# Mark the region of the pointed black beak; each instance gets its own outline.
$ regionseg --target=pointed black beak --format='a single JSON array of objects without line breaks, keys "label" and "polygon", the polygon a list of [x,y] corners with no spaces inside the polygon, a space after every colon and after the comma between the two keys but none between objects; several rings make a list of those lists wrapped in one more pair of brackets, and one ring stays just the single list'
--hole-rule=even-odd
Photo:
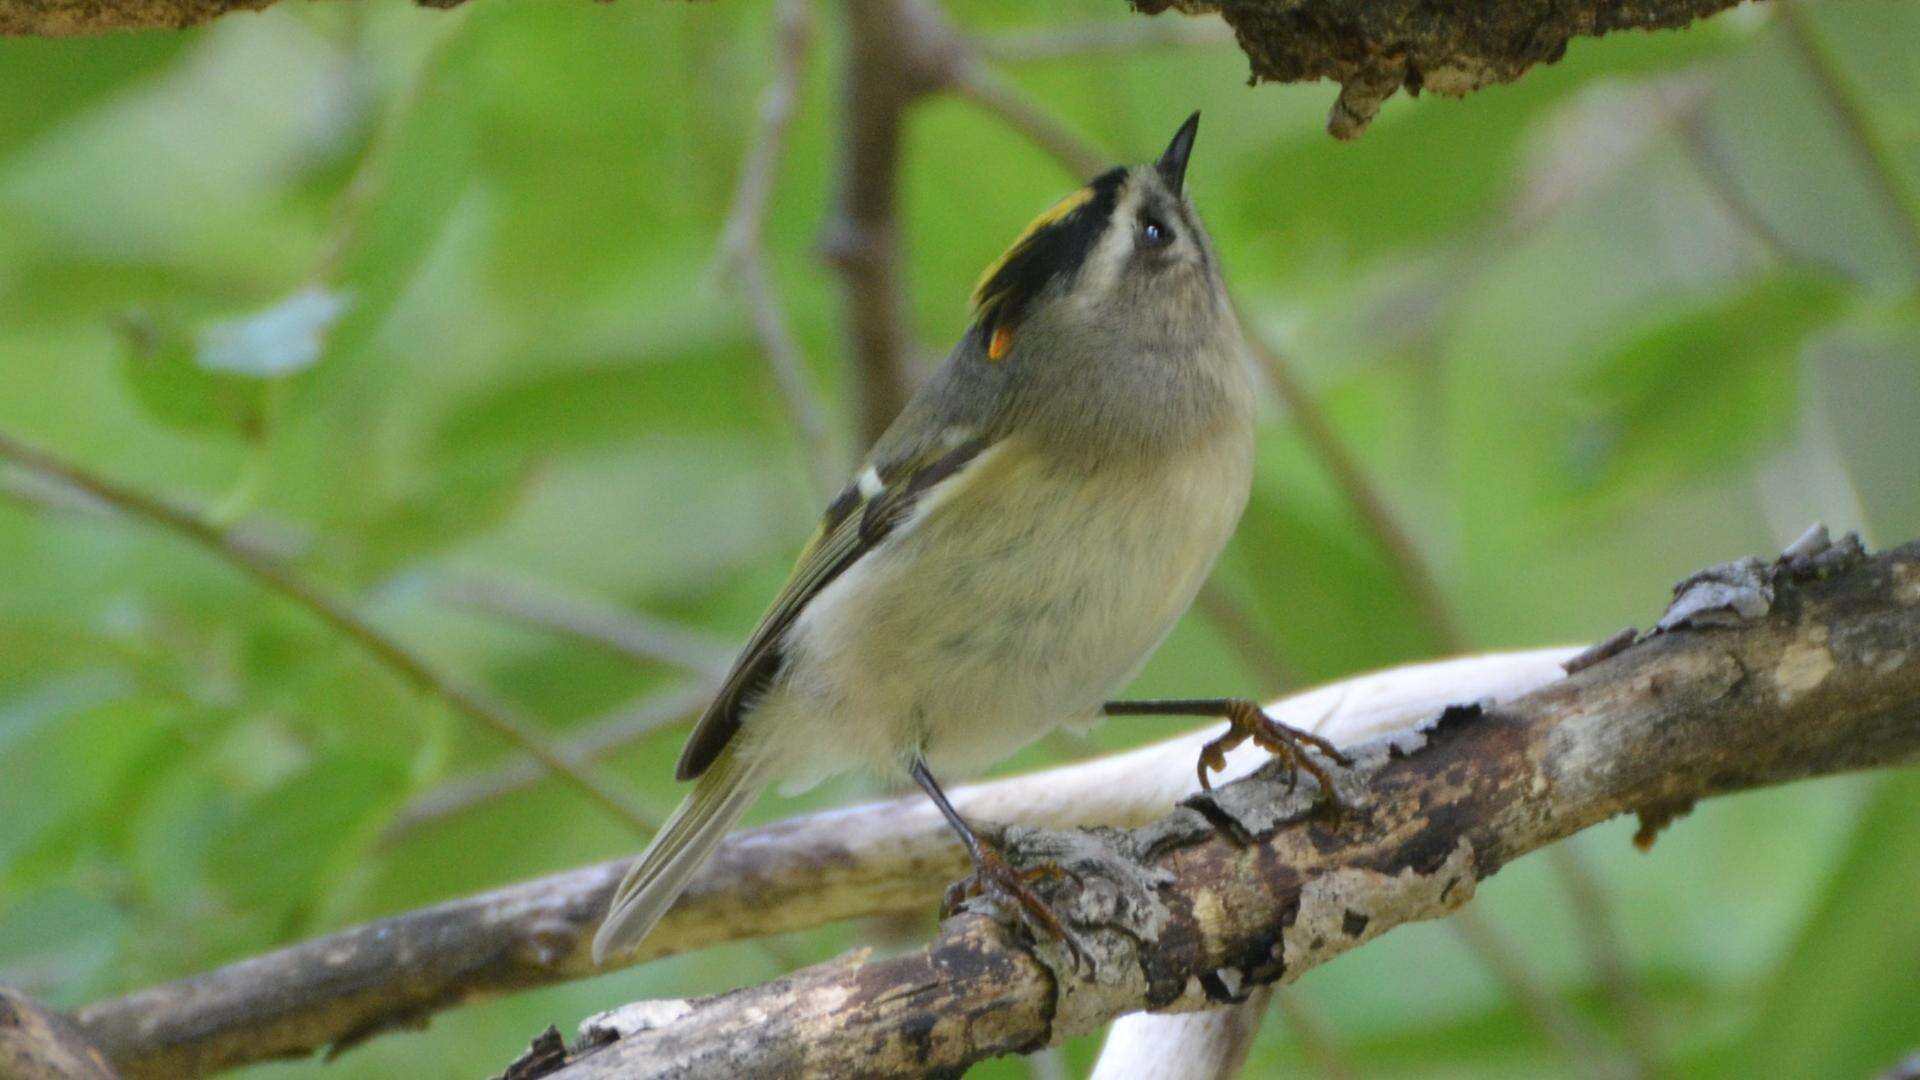
[{"label": "pointed black beak", "polygon": [[1178,130],[1167,148],[1156,163],[1156,167],[1171,190],[1177,194],[1182,192],[1184,176],[1197,131],[1200,114],[1196,110]]}]

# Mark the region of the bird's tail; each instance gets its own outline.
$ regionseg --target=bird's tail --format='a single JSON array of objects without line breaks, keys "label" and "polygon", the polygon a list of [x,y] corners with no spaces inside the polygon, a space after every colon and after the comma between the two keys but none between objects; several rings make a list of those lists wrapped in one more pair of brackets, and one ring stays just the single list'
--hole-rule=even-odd
[{"label": "bird's tail", "polygon": [[699,778],[695,787],[659,831],[642,855],[635,860],[617,889],[608,913],[593,942],[593,957],[596,965],[638,946],[676,899],[724,836],[753,803],[764,786],[763,769],[741,760],[731,747],[722,753]]}]

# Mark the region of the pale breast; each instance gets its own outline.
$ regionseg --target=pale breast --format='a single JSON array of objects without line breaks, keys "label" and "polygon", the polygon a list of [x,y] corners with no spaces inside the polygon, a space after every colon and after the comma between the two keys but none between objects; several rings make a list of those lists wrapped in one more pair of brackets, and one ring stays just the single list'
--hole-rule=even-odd
[{"label": "pale breast", "polygon": [[857,763],[886,770],[918,752],[939,772],[971,772],[993,763],[1062,722],[1084,721],[1137,670],[1189,605],[1244,509],[1252,467],[1247,439],[1226,438],[1155,464],[1082,474],[1017,443],[998,445],[953,485],[935,491],[911,522],[811,602],[789,638],[787,672],[748,726],[772,721],[784,730],[756,732],[788,745],[803,782]]}]

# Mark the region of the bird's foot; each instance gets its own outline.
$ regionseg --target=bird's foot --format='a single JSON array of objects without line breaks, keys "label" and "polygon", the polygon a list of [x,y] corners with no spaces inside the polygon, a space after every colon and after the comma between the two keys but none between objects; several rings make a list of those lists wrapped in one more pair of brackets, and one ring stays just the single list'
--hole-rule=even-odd
[{"label": "bird's foot", "polygon": [[1292,791],[1302,770],[1312,775],[1319,784],[1322,796],[1337,813],[1346,809],[1329,773],[1310,751],[1315,751],[1340,766],[1351,767],[1352,761],[1329,741],[1317,735],[1276,721],[1255,703],[1247,699],[1226,702],[1225,717],[1231,725],[1227,733],[1207,743],[1201,751],[1197,765],[1198,779],[1203,790],[1211,790],[1210,773],[1225,770],[1227,753],[1248,740],[1285,762],[1288,772],[1288,792]]},{"label": "bird's foot", "polygon": [[974,858],[974,873],[949,887],[942,905],[941,918],[949,916],[967,899],[986,894],[1022,913],[1037,938],[1041,934],[1063,943],[1077,972],[1084,965],[1091,969],[1091,956],[1082,940],[1032,887],[1032,883],[1065,877],[1078,880],[1070,869],[1049,860],[1023,869],[1014,867],[992,843],[980,836]]}]

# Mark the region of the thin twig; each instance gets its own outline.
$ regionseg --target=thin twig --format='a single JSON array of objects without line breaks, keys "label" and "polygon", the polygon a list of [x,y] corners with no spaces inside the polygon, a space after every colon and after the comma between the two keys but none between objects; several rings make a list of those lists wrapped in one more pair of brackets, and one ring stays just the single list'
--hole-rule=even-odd
[{"label": "thin twig", "polygon": [[1245,318],[1244,306],[1237,302],[1246,341],[1313,452],[1383,554],[1406,595],[1413,601],[1422,621],[1439,646],[1448,651],[1465,651],[1469,640],[1456,623],[1444,595],[1421,553],[1312,395],[1275,346]]},{"label": "thin twig", "polygon": [[1112,160],[1075,134],[1051,115],[1024,97],[1002,76],[985,65],[969,58],[956,65],[953,81],[949,88],[953,94],[976,105],[1002,121],[1059,161],[1080,181],[1089,180],[1112,165]]},{"label": "thin twig", "polygon": [[[698,682],[650,694],[593,722],[558,743],[558,750],[570,760],[591,761],[602,759],[696,713],[710,701],[716,689],[712,683]],[[414,798],[397,813],[381,835],[382,844],[392,844],[426,826],[533,787],[549,775],[537,760],[522,754],[481,773],[451,780]]]},{"label": "thin twig", "polygon": [[1783,263],[1801,263],[1810,261],[1795,251],[1790,241],[1773,226],[1746,192],[1724,159],[1708,128],[1703,108],[1674,109],[1672,123],[1685,158],[1705,189],[1743,230],[1754,239],[1771,259]]},{"label": "thin twig", "polygon": [[623,609],[566,596],[551,589],[520,582],[455,574],[435,578],[434,593],[454,603],[521,621],[598,645],[631,659],[674,666],[705,677],[718,677],[732,659],[732,650],[718,639],[676,624]]},{"label": "thin twig", "polygon": [[186,538],[308,611],[407,682],[510,741],[612,815],[646,834],[656,825],[606,780],[597,777],[585,764],[570,760],[547,742],[543,736],[502,706],[439,672],[409,648],[394,640],[291,568],[251,546],[235,540],[231,533],[192,511],[119,484],[0,431],[0,456],[18,467],[86,493],[126,515]]},{"label": "thin twig", "polygon": [[1627,960],[1626,948],[1616,929],[1606,891],[1580,854],[1576,837],[1549,849],[1548,856],[1569,896],[1588,960],[1619,1020],[1621,1038],[1635,1076],[1652,1076],[1658,1071],[1654,1017],[1634,982]]},{"label": "thin twig", "polygon": [[1324,1021],[1293,987],[1276,987],[1273,997],[1273,1008],[1279,1013],[1298,1042],[1302,1053],[1323,1080],[1356,1080],[1362,1074],[1335,1039]]},{"label": "thin twig", "polygon": [[[309,276],[314,282],[325,284],[335,281],[359,236],[370,206],[391,173],[403,129],[411,119],[425,89],[434,74],[439,57],[465,21],[464,10],[448,20],[433,23],[431,39],[420,59],[411,66],[395,90],[388,96],[366,149],[337,197],[332,213],[332,222]],[[357,10],[355,18],[364,18],[363,8]]]},{"label": "thin twig", "polygon": [[1683,155],[1708,194],[1725,210],[1729,217],[1757,243],[1770,260],[1783,264],[1809,267],[1843,278],[1858,277],[1851,270],[1830,260],[1804,252],[1770,222],[1758,203],[1746,190],[1726,158],[1724,150],[1711,129],[1706,107],[1707,99],[1702,95],[1693,100],[1680,102],[1668,113]]},{"label": "thin twig", "polygon": [[[0,496],[56,513],[101,517],[118,516],[116,508],[93,495],[53,477],[10,467],[0,469]],[[298,559],[311,550],[314,538],[309,531],[284,521],[255,516],[223,527],[229,542],[252,550],[262,557],[284,561]],[[194,508],[195,515],[211,520],[211,515]]]},{"label": "thin twig", "polygon": [[1236,39],[1230,27],[1216,15],[1175,16],[1153,18],[1130,18],[1030,31],[1009,32],[979,39],[982,54],[1002,64],[1130,54],[1161,48],[1208,48],[1234,45]]},{"label": "thin twig", "polygon": [[811,51],[813,38],[812,12],[808,0],[779,0],[775,9],[774,75],[760,97],[755,126],[721,238],[721,265],[734,282],[761,345],[761,351],[805,451],[816,494],[828,499],[842,482],[846,468],[843,449],[828,429],[826,410],[806,375],[806,359],[774,286],[763,241],[766,216]]},{"label": "thin twig", "polygon": [[1288,667],[1271,637],[1244,603],[1216,580],[1209,580],[1196,597],[1195,608],[1214,628],[1232,649],[1248,672],[1258,681],[1259,696],[1264,697],[1303,683],[1298,673]]},{"label": "thin twig", "polygon": [[1881,200],[1913,273],[1920,277],[1920,213],[1907,189],[1897,164],[1841,67],[1796,1],[1782,0],[1772,6],[1787,38],[1826,105],[1837,120],[1839,131],[1858,157],[1868,185]]},{"label": "thin twig", "polygon": [[1516,949],[1474,907],[1468,906],[1455,913],[1448,923],[1481,960],[1565,1060],[1584,1075],[1609,1080],[1619,1075],[1589,1036],[1587,1025],[1577,1022],[1573,1013],[1535,978]]}]

